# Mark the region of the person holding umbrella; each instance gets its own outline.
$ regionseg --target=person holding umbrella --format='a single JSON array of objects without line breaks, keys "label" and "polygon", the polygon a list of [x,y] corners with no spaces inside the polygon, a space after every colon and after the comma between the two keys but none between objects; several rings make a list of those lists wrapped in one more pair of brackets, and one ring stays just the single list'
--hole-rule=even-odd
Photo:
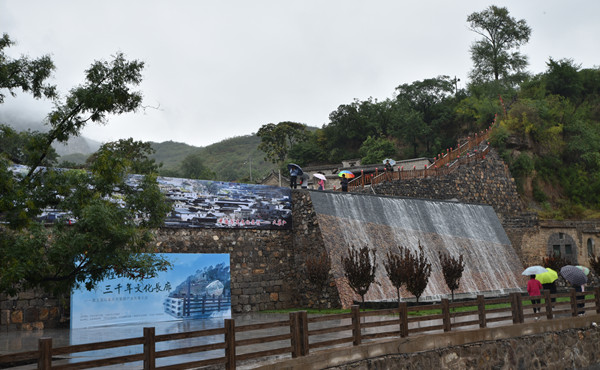
[{"label": "person holding umbrella", "polygon": [[342,192],[347,192],[348,190],[348,179],[346,178],[346,174],[342,174],[342,178],[340,182],[342,190]]},{"label": "person holding umbrella", "polygon": [[[530,275],[530,279],[527,284],[527,289],[529,296],[540,296],[542,287],[542,284],[537,280],[536,279],[536,275]],[[536,313],[542,310],[534,306],[540,303],[540,299],[531,299],[532,306],[533,305],[534,305],[533,309],[534,313]],[[536,316],[536,320],[538,319]]]},{"label": "person holding umbrella", "polygon": [[290,175],[290,188],[296,189],[297,187],[297,177],[303,173],[303,172],[299,166],[295,164],[291,163],[287,165]]},{"label": "person holding umbrella", "polygon": [[[566,281],[570,283],[576,292],[583,292],[584,290],[583,286],[587,283],[587,277],[583,271],[575,266],[570,265],[566,265],[561,268],[560,273]],[[583,310],[585,303],[578,303],[577,306],[580,310],[578,313],[580,316],[584,314],[586,310]],[[585,296],[578,295],[576,299],[579,300],[585,300]]]}]

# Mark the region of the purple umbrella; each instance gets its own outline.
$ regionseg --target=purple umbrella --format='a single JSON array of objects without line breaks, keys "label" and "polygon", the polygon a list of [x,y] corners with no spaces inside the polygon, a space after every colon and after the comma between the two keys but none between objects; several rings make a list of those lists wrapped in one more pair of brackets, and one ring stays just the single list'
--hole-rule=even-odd
[{"label": "purple umbrella", "polygon": [[564,278],[565,280],[574,285],[583,285],[587,283],[587,278],[584,272],[580,269],[575,266],[567,265],[561,268],[560,273]]}]

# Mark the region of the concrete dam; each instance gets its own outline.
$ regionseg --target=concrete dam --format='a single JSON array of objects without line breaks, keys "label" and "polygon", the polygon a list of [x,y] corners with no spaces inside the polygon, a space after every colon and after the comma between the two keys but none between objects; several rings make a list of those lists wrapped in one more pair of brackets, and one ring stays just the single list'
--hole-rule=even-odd
[{"label": "concrete dam", "polygon": [[[425,255],[432,266],[432,273],[421,300],[435,300],[450,294],[443,277],[438,252],[445,252],[454,257],[463,255],[464,267],[459,290],[454,293],[470,296],[478,294],[499,294],[520,290],[524,284],[522,275],[523,267],[492,207],[485,205],[382,196],[342,193],[310,191],[312,201],[326,249],[331,258],[332,270],[343,306],[347,307],[360,297],[353,293],[345,280],[340,258],[347,255],[348,246],[361,247],[366,246],[376,250],[377,276],[364,299],[370,301],[395,301],[397,297],[396,289],[389,280],[383,264],[389,251],[399,254],[399,246],[410,248],[415,254],[420,243],[423,247]],[[413,296],[403,288],[401,292],[401,298],[409,298]]]}]

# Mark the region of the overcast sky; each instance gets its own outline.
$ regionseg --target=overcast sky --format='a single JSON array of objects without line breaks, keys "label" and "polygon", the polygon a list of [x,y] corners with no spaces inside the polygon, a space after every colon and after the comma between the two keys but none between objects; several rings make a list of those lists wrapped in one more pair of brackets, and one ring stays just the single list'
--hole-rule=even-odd
[{"label": "overcast sky", "polygon": [[[503,1],[461,0],[454,1],[348,0],[234,0],[127,0],[79,1],[73,0],[0,0],[0,32],[9,34],[19,44],[6,50],[11,57],[51,55],[57,68],[53,81],[63,93],[83,81],[84,70],[95,60],[108,60],[117,52],[145,62],[144,80],[140,87],[148,110],[109,119],[109,125],[86,128],[83,135],[102,142],[131,137],[139,140],[160,142],[169,140],[204,146],[232,137],[254,133],[264,124],[292,121],[320,127],[328,122],[328,115],[340,105],[371,97],[381,100],[392,97],[397,85],[442,75],[460,78],[459,87],[464,87],[471,64],[469,47],[478,35],[468,30],[466,17],[491,5],[506,6],[513,17],[525,20],[532,29],[530,41],[521,51],[529,57],[531,73],[545,72],[547,59],[570,58],[585,68],[600,66],[600,0],[525,0]],[[39,120],[49,111],[49,104],[21,97],[17,99],[7,98],[0,110]]]}]

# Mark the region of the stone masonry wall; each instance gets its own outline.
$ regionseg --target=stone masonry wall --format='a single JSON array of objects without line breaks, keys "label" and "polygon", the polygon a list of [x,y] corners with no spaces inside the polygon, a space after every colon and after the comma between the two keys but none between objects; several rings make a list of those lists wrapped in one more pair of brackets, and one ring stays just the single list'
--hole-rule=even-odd
[{"label": "stone masonry wall", "polygon": [[501,219],[523,213],[524,207],[516,189],[515,184],[505,164],[499,157],[496,151],[492,149],[482,161],[462,165],[449,175],[442,177],[433,177],[381,183],[374,186],[373,191],[378,194],[418,198],[446,200],[455,199],[461,202],[487,204],[492,205]]},{"label": "stone masonry wall", "polygon": [[598,369],[600,362],[600,331],[596,328],[589,329],[571,329],[558,332],[551,332],[508,339],[476,343],[472,344],[442,348],[434,350],[385,356],[369,359],[331,368],[348,370],[377,369]]},{"label": "stone masonry wall", "polygon": [[[156,231],[155,245],[160,253],[230,253],[232,312],[236,313],[297,307],[320,307],[327,308],[340,306],[340,300],[333,280],[329,279],[323,286],[316,286],[307,279],[306,262],[308,256],[319,256],[325,249],[309,192],[304,190],[294,190],[292,194],[293,208],[293,230],[212,229],[182,229],[164,228]],[[60,300],[40,291],[29,291],[21,293],[15,297],[0,295],[0,331],[41,329],[69,325],[69,297],[64,297]]]}]

